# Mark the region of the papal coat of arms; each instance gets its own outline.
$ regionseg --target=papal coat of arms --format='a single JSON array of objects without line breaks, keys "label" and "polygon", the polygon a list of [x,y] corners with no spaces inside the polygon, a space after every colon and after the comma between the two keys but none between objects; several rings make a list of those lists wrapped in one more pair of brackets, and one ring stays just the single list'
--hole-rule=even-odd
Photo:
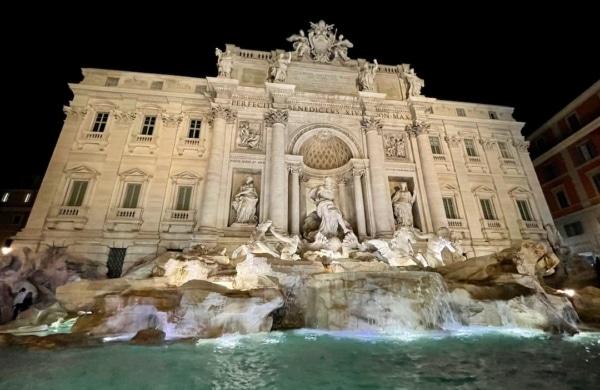
[{"label": "papal coat of arms", "polygon": [[307,37],[302,29],[299,34],[295,34],[286,39],[293,44],[294,52],[298,60],[308,55],[315,61],[324,63],[328,63],[336,59],[338,59],[343,62],[350,60],[347,54],[348,49],[353,47],[353,44],[342,35],[337,36],[337,30],[333,30],[334,25],[326,24],[322,19],[317,23],[312,23]]}]

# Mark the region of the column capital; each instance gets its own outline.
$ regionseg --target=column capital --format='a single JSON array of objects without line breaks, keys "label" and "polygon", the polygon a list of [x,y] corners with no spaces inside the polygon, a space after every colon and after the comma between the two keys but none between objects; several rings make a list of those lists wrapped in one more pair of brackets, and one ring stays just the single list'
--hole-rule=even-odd
[{"label": "column capital", "polygon": [[451,147],[459,147],[462,141],[462,138],[457,135],[453,135],[449,136],[446,136],[445,139]]},{"label": "column capital", "polygon": [[137,117],[138,113],[134,111],[122,111],[117,109],[113,109],[115,110],[112,110],[112,114],[118,123],[119,122],[129,122],[133,121]]},{"label": "column capital", "polygon": [[513,146],[520,152],[527,153],[530,145],[530,141],[516,140],[514,141],[513,142]]},{"label": "column capital", "polygon": [[497,140],[493,138],[487,137],[483,137],[479,139],[480,144],[484,147],[485,150],[492,150],[494,146],[497,142]]},{"label": "column capital", "polygon": [[374,116],[364,116],[361,120],[361,125],[364,132],[367,133],[374,131],[381,135],[382,133],[383,124],[381,122],[381,118]]},{"label": "column capital", "polygon": [[424,134],[428,134],[431,125],[427,122],[415,119],[411,123],[406,125],[406,130],[410,135],[417,136]]},{"label": "column capital", "polygon": [[213,104],[210,113],[208,117],[209,125],[213,123],[214,119],[225,119],[228,123],[232,123],[237,117],[237,112],[228,107],[221,105]]},{"label": "column capital", "polygon": [[289,114],[287,110],[277,110],[273,109],[265,112],[264,117],[265,121],[268,126],[272,126],[275,124],[281,124],[286,125],[288,121],[288,116]]},{"label": "column capital", "polygon": [[364,176],[366,172],[366,168],[353,168],[352,171],[352,175],[355,177],[359,177]]},{"label": "column capital", "polygon": [[168,127],[177,126],[183,121],[183,115],[179,114],[161,113],[160,117],[162,122],[164,126]]},{"label": "column capital", "polygon": [[295,174],[299,176],[301,176],[303,172],[302,166],[298,164],[288,164],[288,166],[287,167],[290,174]]},{"label": "column capital", "polygon": [[73,116],[74,117],[84,117],[88,112],[88,107],[74,106],[63,106],[63,112],[69,117]]}]

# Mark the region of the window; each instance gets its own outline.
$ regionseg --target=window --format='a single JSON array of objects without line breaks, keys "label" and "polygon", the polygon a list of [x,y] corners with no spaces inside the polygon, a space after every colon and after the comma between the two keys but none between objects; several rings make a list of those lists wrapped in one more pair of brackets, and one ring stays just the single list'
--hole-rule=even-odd
[{"label": "window", "polygon": [[435,154],[443,154],[441,146],[439,137],[435,136],[431,136],[430,138],[429,136],[431,147],[432,153]]},{"label": "window", "polygon": [[596,149],[594,144],[592,142],[588,141],[578,146],[577,147],[582,162],[588,161],[590,160],[597,155]]},{"label": "window", "polygon": [[443,197],[443,201],[446,217],[446,218],[451,219],[459,219],[458,214],[456,210],[454,199],[453,197]]},{"label": "window", "polygon": [[75,207],[80,207],[83,203],[83,202],[88,185],[88,181],[80,180],[74,180],[71,185],[70,193],[67,199],[66,206]]},{"label": "window", "polygon": [[571,131],[575,131],[579,129],[580,127],[580,123],[576,113],[572,113],[566,118],[568,123],[571,130]]},{"label": "window", "polygon": [[582,222],[577,221],[569,224],[565,224],[564,227],[567,237],[571,237],[583,234],[583,227],[581,223]]},{"label": "window", "polygon": [[513,159],[513,157],[509,149],[508,150],[508,145],[504,142],[498,142],[499,149],[501,154],[502,158],[509,159]]},{"label": "window", "polygon": [[600,193],[600,173],[595,173],[592,178],[595,185],[597,191]]},{"label": "window", "polygon": [[557,171],[554,165],[552,164],[548,164],[542,168],[542,175],[546,181],[552,180],[558,176]]},{"label": "window", "polygon": [[142,126],[141,134],[144,135],[152,136],[156,122],[156,116],[145,116],[144,119],[143,128]]},{"label": "window", "polygon": [[496,220],[497,218],[493,207],[492,200],[490,199],[480,199],[480,202],[485,220]]},{"label": "window", "polygon": [[201,121],[196,119],[192,119],[190,122],[190,125],[188,134],[188,138],[198,139],[200,136]]},{"label": "window", "polygon": [[15,215],[13,215],[12,222],[13,225],[20,225],[22,221],[22,218],[23,216],[19,214]]},{"label": "window", "polygon": [[517,206],[518,207],[521,218],[524,221],[534,221],[529,203],[527,200],[516,200]]},{"label": "window", "polygon": [[195,88],[195,93],[200,94],[204,94],[207,90],[207,86],[201,85],[197,85]]},{"label": "window", "polygon": [[28,203],[31,199],[31,195],[33,194],[30,193],[26,193],[25,197],[24,198],[24,203]]},{"label": "window", "polygon": [[2,197],[2,202],[5,203],[9,200],[9,196],[10,196],[9,192],[5,192]]},{"label": "window", "polygon": [[470,157],[476,157],[478,156],[476,148],[473,140],[471,139],[465,139],[464,141],[467,154]]},{"label": "window", "polygon": [[126,254],[126,248],[110,248],[107,261],[107,270],[108,268],[107,277],[110,278],[118,278],[121,276],[122,270],[123,265]]},{"label": "window", "polygon": [[465,117],[466,115],[465,110],[462,108],[456,108],[457,117],[458,116]]},{"label": "window", "polygon": [[562,190],[560,190],[555,193],[555,196],[561,208],[566,208],[570,206],[570,204],[566,195],[564,191]]},{"label": "window", "polygon": [[126,183],[126,189],[122,204],[122,208],[137,208],[138,204],[139,195],[141,190],[141,183]]},{"label": "window", "polygon": [[104,132],[108,119],[109,113],[107,112],[98,112],[95,119],[91,132]]},{"label": "window", "polygon": [[162,90],[163,88],[163,81],[153,81],[151,84],[150,89],[155,90]]},{"label": "window", "polygon": [[116,86],[118,85],[119,79],[118,77],[107,77],[105,84],[105,86],[109,87]]},{"label": "window", "polygon": [[178,189],[177,196],[177,200],[175,208],[177,210],[189,210],[192,191],[192,186],[179,186]]},{"label": "window", "polygon": [[490,119],[497,120],[498,118],[498,116],[496,112],[494,111],[489,111],[488,114]]}]

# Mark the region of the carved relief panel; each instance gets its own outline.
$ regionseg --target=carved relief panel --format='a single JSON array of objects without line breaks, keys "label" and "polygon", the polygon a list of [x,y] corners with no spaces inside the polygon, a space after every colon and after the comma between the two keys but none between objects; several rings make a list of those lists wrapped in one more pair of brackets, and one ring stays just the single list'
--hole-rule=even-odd
[{"label": "carved relief panel", "polygon": [[264,132],[263,125],[261,121],[239,119],[238,123],[235,142],[235,150],[239,151],[264,153]]}]

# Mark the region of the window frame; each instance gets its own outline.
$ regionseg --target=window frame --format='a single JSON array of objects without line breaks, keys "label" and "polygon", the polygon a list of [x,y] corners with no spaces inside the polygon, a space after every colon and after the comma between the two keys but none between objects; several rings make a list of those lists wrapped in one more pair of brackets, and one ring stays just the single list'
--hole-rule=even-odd
[{"label": "window frame", "polygon": [[[487,221],[499,221],[498,212],[497,214],[496,209],[494,203],[493,196],[487,197],[483,196],[485,197],[479,197],[480,208],[482,213],[483,219]],[[486,214],[486,210],[483,205],[484,205],[484,202],[489,202],[489,210],[488,210],[493,218],[487,218]]]},{"label": "window frame", "polygon": [[[190,118],[189,124],[188,127],[187,139],[200,139],[202,134],[202,129],[203,121],[202,119],[194,118]],[[197,136],[193,137],[192,138],[192,133],[197,133]]]},{"label": "window frame", "polygon": [[459,107],[455,108],[456,112],[456,115],[460,117],[466,117],[466,110],[463,108],[457,108]]},{"label": "window frame", "polygon": [[[155,133],[157,120],[158,116],[157,115],[149,114],[145,114],[142,119],[142,126],[141,126],[139,134],[145,136],[154,137]],[[148,120],[152,121],[152,123],[147,123]]]},{"label": "window frame", "polygon": [[[441,138],[439,135],[429,135],[429,138],[430,148],[433,155],[444,155],[444,150],[442,145]],[[439,148],[439,153],[438,153],[434,150],[434,144],[432,143],[432,139],[437,139],[437,145],[435,145],[435,146]]]},{"label": "window frame", "polygon": [[[474,139],[472,138],[464,138],[463,141],[464,146],[467,157],[479,157],[479,153]],[[472,150],[474,154],[470,154],[469,151],[470,149],[468,145],[469,142],[472,143]]]},{"label": "window frame", "polygon": [[[461,219],[456,200],[456,197],[453,195],[448,196],[443,194],[442,197],[443,204],[445,212],[445,215],[447,219],[455,219],[453,220]],[[449,216],[447,204],[446,200],[449,200],[453,214],[453,216]]]},{"label": "window frame", "polygon": [[[110,116],[110,111],[96,111],[95,114],[96,114],[93,120],[90,130],[91,133],[105,133],[106,129],[107,129],[108,123]],[[103,118],[99,118],[102,114]]]}]

